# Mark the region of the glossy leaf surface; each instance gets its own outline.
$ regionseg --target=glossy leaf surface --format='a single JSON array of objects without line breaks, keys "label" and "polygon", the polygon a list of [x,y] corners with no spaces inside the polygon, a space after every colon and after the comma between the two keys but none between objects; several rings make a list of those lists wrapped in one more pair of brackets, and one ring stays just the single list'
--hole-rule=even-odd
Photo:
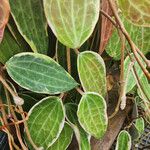
[{"label": "glossy leaf surface", "polygon": [[56,141],[60,134],[63,128],[65,120],[65,114],[62,102],[62,100],[56,97],[49,97],[45,98],[36,104],[30,109],[29,114],[29,118],[27,122],[31,137],[36,145],[39,147],[44,147],[42,148],[46,149],[50,146]]},{"label": "glossy leaf surface", "polygon": [[68,1],[64,0],[44,0],[44,7],[47,20],[49,25],[60,42],[70,48],[79,48],[89,37],[93,31],[96,24],[98,20],[100,7],[100,1],[98,0],[89,0],[91,1],[85,0],[75,0],[77,1],[71,0]]},{"label": "glossy leaf surface", "polygon": [[31,91],[39,93],[52,94],[56,94],[67,91],[72,89],[78,85],[72,77],[58,64],[51,58],[47,56],[42,54],[28,53],[20,53],[9,59],[9,60],[6,64],[6,66],[8,73],[12,79],[22,87]]},{"label": "glossy leaf surface", "polygon": [[103,60],[100,55],[94,52],[90,51],[84,51],[86,52],[81,52],[78,56],[78,72],[81,83],[83,87],[84,91],[89,92],[96,92],[100,94],[104,97],[106,96],[106,73],[105,64]]},{"label": "glossy leaf surface", "polygon": [[106,109],[106,103],[102,96],[99,95],[99,94],[92,92],[87,92],[89,93],[85,93],[82,97],[79,104],[77,114],[78,115],[78,119],[81,125],[86,132],[98,139],[101,139],[104,135],[107,129],[108,121],[108,119]]},{"label": "glossy leaf surface", "polygon": [[14,19],[18,29],[21,34],[30,46],[34,52],[38,52],[40,53],[47,54],[48,46],[48,39],[47,30],[46,32],[47,25],[41,0],[18,0],[11,0],[10,3],[11,9],[11,13]]}]

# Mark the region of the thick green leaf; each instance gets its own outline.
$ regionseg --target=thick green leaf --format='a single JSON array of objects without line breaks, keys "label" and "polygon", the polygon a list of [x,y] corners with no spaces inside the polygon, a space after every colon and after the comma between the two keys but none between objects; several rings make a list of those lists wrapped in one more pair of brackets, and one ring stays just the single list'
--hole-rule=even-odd
[{"label": "thick green leaf", "polygon": [[150,101],[150,85],[145,75],[144,74],[140,81],[141,84],[144,91],[146,95],[146,98],[145,95],[142,93],[141,93],[139,89],[138,90],[138,94],[142,100],[143,98],[142,94],[143,95],[144,95],[145,101],[146,99]]},{"label": "thick green leaf", "polygon": [[70,143],[72,139],[73,131],[71,127],[66,123],[65,123],[64,127],[59,137],[55,143],[53,145],[48,148],[48,150],[66,150]]},{"label": "thick green leaf", "polygon": [[117,142],[115,150],[130,150],[131,148],[131,137],[129,133],[127,131],[123,130],[119,133],[117,140]]},{"label": "thick green leaf", "polygon": [[77,1],[71,0],[68,1],[64,0],[44,0],[44,6],[45,12],[48,22],[49,25],[60,42],[67,46],[67,47],[74,48],[79,48],[89,37],[93,31],[96,24],[98,20],[99,16],[100,5],[100,1],[98,0],[89,0],[91,1],[85,0],[75,0]]},{"label": "thick green leaf", "polygon": [[86,92],[82,97],[79,104],[77,114],[78,115],[78,119],[81,125],[86,132],[98,139],[102,138],[107,130],[108,120],[106,109],[107,108],[106,103],[103,97],[96,93],[92,92]]},{"label": "thick green leaf", "polygon": [[[122,22],[123,22],[126,29],[130,35],[132,40],[143,53],[146,54],[149,52],[150,52],[150,44],[149,40],[150,34],[150,28],[140,27],[138,27],[134,25],[129,22],[128,21],[128,20],[121,16]],[[116,60],[120,60],[121,56],[121,43],[120,38],[118,34],[118,30],[116,29],[115,28],[111,38],[110,39],[107,45],[106,50],[107,53]],[[126,40],[126,46],[130,48]]]},{"label": "thick green leaf", "polygon": [[129,21],[138,26],[150,27],[150,1],[148,0],[118,0],[119,7],[120,7],[124,15]]},{"label": "thick green leaf", "polygon": [[[128,72],[129,66],[131,62],[130,57],[128,56],[127,56],[124,62],[124,71],[125,79],[127,79],[126,93],[130,92],[136,84],[136,81],[133,75],[132,71],[131,69],[128,75]],[[141,79],[143,75],[144,75],[142,70],[138,63],[137,62],[136,60],[134,63],[134,65],[136,70],[139,78]],[[134,58],[133,54],[131,54],[132,59],[133,58]],[[142,59],[139,55],[139,58],[142,62]]]},{"label": "thick green leaf", "polygon": [[36,145],[39,147],[44,147],[42,148],[46,149],[54,143],[58,138],[63,128],[65,120],[65,114],[62,102],[62,100],[57,97],[46,97],[31,108],[29,112],[29,117],[28,122],[27,120],[29,130],[31,135],[31,137]]},{"label": "thick green leaf", "polygon": [[84,91],[89,92],[96,92],[103,96],[104,98],[106,95],[106,73],[105,64],[103,60],[100,55],[94,52],[90,51],[84,51],[86,52],[81,52],[78,56],[78,63],[77,61],[78,68],[78,72],[81,83],[83,87]]},{"label": "thick green leaf", "polygon": [[48,46],[48,35],[46,29],[47,25],[45,15],[44,17],[44,12],[41,0],[18,0],[11,0],[10,3],[11,8],[11,12],[16,24],[19,31],[24,38],[31,47],[34,52],[37,52],[47,54]]},{"label": "thick green leaf", "polygon": [[66,105],[65,103],[65,107],[67,118],[67,119],[71,125],[75,133],[76,138],[78,142],[79,148],[79,150],[91,150],[90,141],[90,136],[83,130],[78,121],[77,112],[77,105],[72,103],[67,103]]},{"label": "thick green leaf", "polygon": [[140,135],[143,134],[145,126],[144,120],[141,116],[141,118],[136,119],[135,126],[140,134]]},{"label": "thick green leaf", "polygon": [[51,58],[47,56],[42,54],[33,53],[27,52],[29,53],[21,53],[16,55],[9,60],[6,64],[6,66],[8,73],[14,81],[20,85],[20,86],[25,88],[34,92],[41,93],[52,94],[56,94],[70,90],[76,86],[78,85],[72,77],[58,64]]}]

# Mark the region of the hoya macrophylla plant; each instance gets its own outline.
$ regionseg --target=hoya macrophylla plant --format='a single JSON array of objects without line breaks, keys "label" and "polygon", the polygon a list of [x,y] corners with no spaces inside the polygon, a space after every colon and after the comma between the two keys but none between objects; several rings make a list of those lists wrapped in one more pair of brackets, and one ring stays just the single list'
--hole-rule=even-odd
[{"label": "hoya macrophylla plant", "polygon": [[138,0],[118,0],[119,7],[120,7],[123,13],[129,21],[138,26],[150,27],[150,11],[149,6],[150,8],[150,4],[149,0],[140,0],[142,1]]},{"label": "hoya macrophylla plant", "polygon": [[103,97],[97,93],[91,92],[86,92],[82,97],[78,106],[78,110],[77,113],[78,119],[80,124],[86,132],[98,139],[101,139],[104,135],[107,129],[108,123],[108,119],[106,110],[107,108],[106,103]]},{"label": "hoya macrophylla plant", "polygon": [[14,0],[10,0],[11,13],[14,19],[18,29],[21,34],[30,46],[33,51],[36,52],[47,54],[48,48],[48,39],[47,28],[47,24],[41,0],[27,0],[23,1],[23,0],[18,1]]},{"label": "hoya macrophylla plant", "polygon": [[37,147],[41,148],[46,149],[52,145],[58,138],[60,134],[63,129],[65,121],[65,113],[61,98],[55,97],[46,97],[32,107],[28,113],[29,117],[28,121],[27,121],[30,134],[33,141],[36,145]]},{"label": "hoya macrophylla plant", "polygon": [[94,92],[98,93],[104,97],[105,97],[107,92],[106,83],[106,71],[105,64],[102,58],[98,53],[90,51],[84,51],[86,52],[81,52],[78,56],[77,65],[79,77],[82,85],[85,92]]},{"label": "hoya macrophylla plant", "polygon": [[51,58],[45,55],[36,53],[24,52],[26,53],[21,53],[16,55],[9,59],[6,63],[6,68],[8,73],[12,79],[22,87],[31,91],[39,93],[52,94],[58,94],[72,89],[78,85],[78,83],[66,72],[64,68],[63,68]]},{"label": "hoya macrophylla plant", "polygon": [[9,16],[10,8],[8,0],[1,0],[0,3],[0,43],[1,43],[3,36],[6,23],[7,24]]},{"label": "hoya macrophylla plant", "polygon": [[131,148],[131,137],[129,133],[127,131],[123,130],[119,133],[119,134],[117,138],[117,142],[115,150],[130,150]]},{"label": "hoya macrophylla plant", "polygon": [[48,23],[58,40],[65,45],[70,48],[79,48],[89,37],[92,33],[97,22],[99,17],[100,4],[99,0],[72,0],[67,1],[65,0],[44,0],[44,7],[45,13]]}]

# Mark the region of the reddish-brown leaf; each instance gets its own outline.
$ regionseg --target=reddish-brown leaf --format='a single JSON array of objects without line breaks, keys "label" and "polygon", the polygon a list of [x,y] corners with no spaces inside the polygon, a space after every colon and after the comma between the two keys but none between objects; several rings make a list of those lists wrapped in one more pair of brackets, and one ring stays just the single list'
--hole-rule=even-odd
[{"label": "reddish-brown leaf", "polygon": [[3,36],[6,23],[7,24],[9,16],[10,8],[8,0],[0,0],[0,41],[1,43]]},{"label": "reddish-brown leaf", "polygon": [[[102,54],[104,50],[106,45],[112,34],[113,30],[113,26],[110,20],[108,19],[101,13],[101,34],[100,41],[99,54]],[[110,16],[112,16],[112,12],[110,7],[109,6],[108,0],[102,0],[101,5],[101,10]]]}]

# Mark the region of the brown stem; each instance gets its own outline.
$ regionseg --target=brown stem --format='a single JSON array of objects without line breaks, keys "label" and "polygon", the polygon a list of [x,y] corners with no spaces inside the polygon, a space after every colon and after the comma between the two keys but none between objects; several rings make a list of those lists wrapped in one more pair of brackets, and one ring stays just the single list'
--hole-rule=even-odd
[{"label": "brown stem", "polygon": [[70,52],[70,48],[67,48],[67,68],[69,73],[71,74],[71,59]]}]

